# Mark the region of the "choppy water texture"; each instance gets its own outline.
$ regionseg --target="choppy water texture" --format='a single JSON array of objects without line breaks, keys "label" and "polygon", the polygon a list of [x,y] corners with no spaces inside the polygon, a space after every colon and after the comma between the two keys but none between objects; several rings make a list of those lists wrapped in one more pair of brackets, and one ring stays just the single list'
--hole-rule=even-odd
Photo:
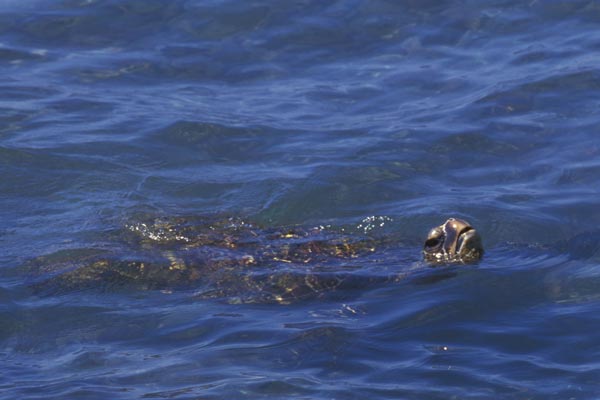
[{"label": "choppy water texture", "polygon": [[[1,399],[128,399],[151,398],[200,399],[267,398],[322,399],[594,399],[600,397],[600,138],[600,5],[594,1],[218,1],[8,1],[0,2],[0,366]],[[284,272],[306,282],[321,274],[353,276],[353,284],[288,301],[266,301],[229,290],[210,296],[197,295],[213,283],[154,286],[129,282],[57,285],[65,274],[82,267],[90,253],[105,251],[115,257],[161,259],[170,268],[179,265],[169,246],[146,247],[143,255],[126,252],[134,230],[147,239],[165,232],[144,229],[144,221],[181,217],[228,218],[270,233],[287,227],[318,228],[329,240],[381,238],[387,246],[345,261],[327,257],[296,270],[292,262],[267,271],[281,277]],[[451,215],[469,219],[481,232],[487,251],[483,262],[473,266],[433,269],[420,263],[421,242],[429,229]],[[229,269],[244,279],[253,274]]]}]

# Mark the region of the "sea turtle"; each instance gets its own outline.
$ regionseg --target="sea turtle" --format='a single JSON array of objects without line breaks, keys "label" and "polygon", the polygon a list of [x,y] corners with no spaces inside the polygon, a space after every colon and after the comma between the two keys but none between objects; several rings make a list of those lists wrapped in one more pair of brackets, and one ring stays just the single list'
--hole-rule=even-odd
[{"label": "sea turtle", "polygon": [[[156,289],[170,292],[179,288],[192,289],[196,296],[225,298],[231,302],[268,301],[283,303],[333,292],[340,288],[359,288],[372,283],[399,279],[398,274],[382,273],[365,274],[360,266],[381,249],[394,247],[393,239],[342,233],[321,227],[309,229],[297,227],[276,229],[262,228],[239,218],[189,217],[155,218],[151,217],[127,224],[106,244],[90,249],[68,250],[37,258],[28,264],[37,277],[31,285],[40,293],[53,293],[68,290],[99,289]],[[455,263],[468,263],[478,260],[483,253],[480,237],[470,224],[463,220],[452,218],[430,231],[423,252],[425,260],[432,265]]]}]

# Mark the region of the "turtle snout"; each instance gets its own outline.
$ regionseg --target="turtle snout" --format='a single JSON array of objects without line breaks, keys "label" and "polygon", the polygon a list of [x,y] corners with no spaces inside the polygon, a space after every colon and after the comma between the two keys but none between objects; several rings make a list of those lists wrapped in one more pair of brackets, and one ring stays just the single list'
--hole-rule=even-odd
[{"label": "turtle snout", "polygon": [[423,252],[425,260],[434,264],[461,263],[469,263],[479,260],[483,254],[483,249],[480,235],[468,222],[457,218],[450,218],[443,224],[432,229],[429,233],[425,242]]}]

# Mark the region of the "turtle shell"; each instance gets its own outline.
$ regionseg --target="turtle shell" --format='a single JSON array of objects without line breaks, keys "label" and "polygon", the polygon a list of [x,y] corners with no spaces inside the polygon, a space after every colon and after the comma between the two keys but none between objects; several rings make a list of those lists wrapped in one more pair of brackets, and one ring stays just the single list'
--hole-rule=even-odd
[{"label": "turtle shell", "polygon": [[340,288],[362,285],[375,279],[371,276],[367,278],[356,272],[364,258],[372,254],[384,242],[370,237],[347,235],[322,227],[316,228],[289,227],[273,229],[264,228],[239,218],[178,217],[172,218],[160,217],[129,222],[113,237],[113,242],[100,248],[66,250],[32,260],[27,267],[33,276],[32,285],[38,293],[54,293],[75,290],[159,290],[167,292],[175,290],[190,290],[199,298],[225,298],[232,302],[268,302],[287,303],[301,299],[317,298]]}]

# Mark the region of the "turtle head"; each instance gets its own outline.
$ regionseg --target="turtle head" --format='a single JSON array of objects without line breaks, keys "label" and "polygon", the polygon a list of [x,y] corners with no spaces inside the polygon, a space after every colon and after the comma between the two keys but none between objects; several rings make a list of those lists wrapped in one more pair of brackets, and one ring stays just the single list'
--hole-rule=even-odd
[{"label": "turtle head", "polygon": [[483,254],[483,249],[480,234],[466,221],[455,218],[450,218],[443,224],[432,229],[429,233],[425,242],[423,252],[425,260],[432,264],[465,263],[470,263],[479,260]]}]

